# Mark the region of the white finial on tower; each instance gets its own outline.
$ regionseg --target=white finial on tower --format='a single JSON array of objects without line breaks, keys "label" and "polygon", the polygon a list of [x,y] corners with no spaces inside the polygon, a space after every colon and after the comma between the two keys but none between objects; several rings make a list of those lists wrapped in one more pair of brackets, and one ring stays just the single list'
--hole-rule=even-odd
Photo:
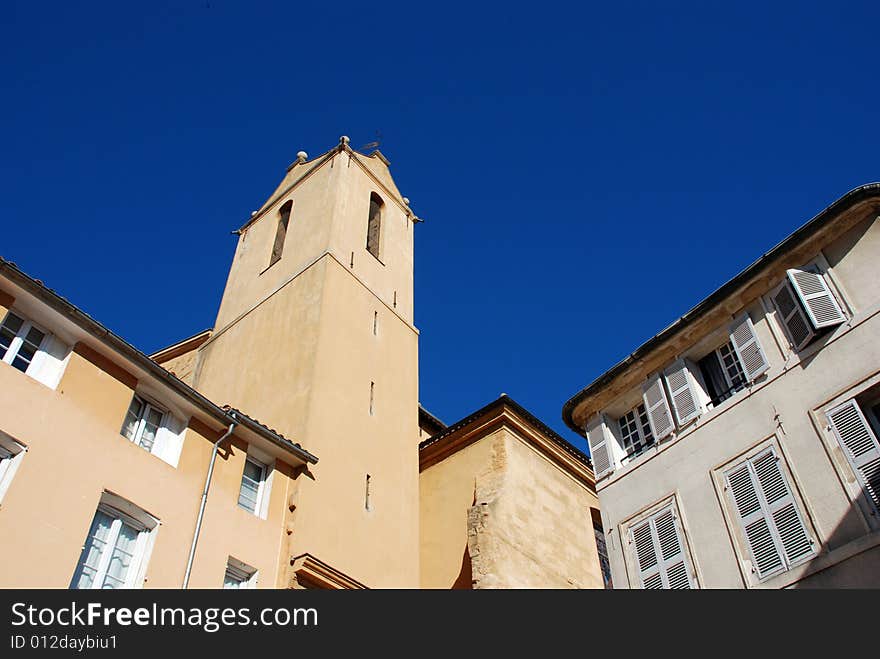
[{"label": "white finial on tower", "polygon": [[410,201],[407,197],[403,197],[402,199],[405,205],[409,206],[410,205]]},{"label": "white finial on tower", "polygon": [[305,162],[308,158],[308,154],[304,151],[300,151],[296,154],[297,156],[297,160],[301,162]]},{"label": "white finial on tower", "polygon": [[348,145],[350,140],[348,136],[344,135],[340,137],[340,145]]}]

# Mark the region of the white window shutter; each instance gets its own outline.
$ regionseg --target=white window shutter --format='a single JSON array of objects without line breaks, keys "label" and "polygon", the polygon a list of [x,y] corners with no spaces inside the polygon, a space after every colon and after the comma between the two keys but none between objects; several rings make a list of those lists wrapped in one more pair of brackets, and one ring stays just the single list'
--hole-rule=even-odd
[{"label": "white window shutter", "polygon": [[766,356],[758,339],[749,315],[746,313],[734,321],[730,329],[730,338],[748,382],[752,382],[769,368]]},{"label": "white window shutter", "polygon": [[802,559],[814,553],[812,543],[788,483],[779,464],[779,459],[774,451],[770,450],[751,460],[765,502],[768,508],[789,567],[797,563]]},{"label": "white window shutter", "polygon": [[814,554],[812,542],[787,480],[782,472],[776,452],[771,448],[744,462],[726,474],[728,487],[739,516],[754,567],[759,577],[764,578],[786,570]]},{"label": "white window shutter", "polygon": [[651,526],[651,520],[649,519],[631,528],[631,536],[639,571],[639,577],[642,588],[647,589],[659,589],[663,588],[660,563],[658,559],[658,552]]},{"label": "white window shutter", "polygon": [[152,453],[172,466],[177,467],[181,453],[186,430],[186,423],[169,412],[165,414],[158,432]]},{"label": "white window shutter", "polygon": [[787,274],[792,287],[800,299],[814,328],[818,330],[827,327],[838,325],[845,322],[846,318],[822,275],[804,270],[790,269]]},{"label": "white window shutter", "polygon": [[843,448],[849,462],[874,506],[880,511],[880,442],[870,426],[856,401],[851,399],[829,411],[827,417],[836,437]]},{"label": "white window shutter", "polygon": [[755,482],[747,462],[727,474],[728,489],[736,507],[754,568],[761,579],[784,569],[783,558],[774,538],[764,510],[758,497]]},{"label": "white window shutter", "polygon": [[661,377],[657,374],[653,376],[643,385],[642,394],[644,404],[648,415],[649,423],[653,436],[658,441],[670,435],[674,429],[674,424]]},{"label": "white window shutter", "polygon": [[636,559],[638,566],[640,583],[644,589],[689,589],[695,586],[691,576],[691,571],[686,555],[680,527],[671,506],[669,506],[637,525],[631,528],[631,540],[634,546]]},{"label": "white window shutter", "polygon": [[664,371],[664,375],[668,387],[674,413],[679,427],[698,417],[701,410],[696,394],[693,387],[688,365],[685,359],[681,358]]},{"label": "white window shutter", "polygon": [[771,297],[779,315],[779,319],[786,329],[793,348],[798,351],[808,344],[814,338],[815,334],[810,322],[804,312],[788,282],[785,282],[771,293]]},{"label": "white window shutter", "polygon": [[28,372],[33,378],[51,388],[55,389],[60,381],[69,353],[69,347],[58,339],[55,335],[47,335],[44,339],[39,350],[34,358],[34,362]]},{"label": "white window shutter", "polygon": [[590,453],[593,464],[595,477],[599,478],[613,470],[613,466],[611,448],[608,443],[608,435],[605,429],[605,419],[603,415],[596,414],[588,422],[586,430]]}]

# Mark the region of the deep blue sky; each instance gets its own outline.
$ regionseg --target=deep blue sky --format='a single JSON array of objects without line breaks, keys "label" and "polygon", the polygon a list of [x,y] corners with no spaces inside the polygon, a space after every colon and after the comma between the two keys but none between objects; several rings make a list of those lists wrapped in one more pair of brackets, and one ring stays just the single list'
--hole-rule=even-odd
[{"label": "deep blue sky", "polygon": [[586,444],[565,428],[560,413],[564,401],[850,188],[879,178],[878,163],[877,4],[659,3],[433,3],[271,3],[204,0],[200,2],[4,3],[0,25],[2,254],[148,353],[213,324],[235,243],[234,230],[265,200],[301,148],[316,156],[349,134],[355,148],[380,136],[398,185],[425,222],[416,228],[416,323],[420,330],[421,402],[450,423],[506,392],[579,446]]}]

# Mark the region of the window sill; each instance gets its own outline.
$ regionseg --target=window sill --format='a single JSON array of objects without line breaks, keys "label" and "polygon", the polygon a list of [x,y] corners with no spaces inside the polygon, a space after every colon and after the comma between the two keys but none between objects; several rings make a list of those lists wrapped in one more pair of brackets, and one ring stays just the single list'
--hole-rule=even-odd
[{"label": "window sill", "polygon": [[378,263],[384,267],[385,267],[385,265],[384,261],[365,248],[364,251],[377,261]]}]

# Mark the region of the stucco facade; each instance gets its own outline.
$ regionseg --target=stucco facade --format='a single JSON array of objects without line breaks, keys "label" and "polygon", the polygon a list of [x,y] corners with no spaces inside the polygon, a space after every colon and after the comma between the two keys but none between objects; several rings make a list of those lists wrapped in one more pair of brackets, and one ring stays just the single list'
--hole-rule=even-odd
[{"label": "stucco facade", "polygon": [[560,437],[536,421],[506,395],[470,417],[422,443],[420,452],[421,550],[421,587],[426,588],[604,588],[592,522],[592,511],[598,510],[592,472],[587,457],[566,444]]},{"label": "stucco facade", "polygon": [[[877,449],[876,404],[880,397],[880,295],[876,283],[880,277],[880,191],[875,184],[849,193],[708,299],[568,402],[562,415],[588,439],[597,465],[597,486],[615,587],[750,588],[880,586],[880,544],[876,468],[858,457]],[[736,348],[729,370],[741,373],[721,399],[714,399],[708,355],[732,343]],[[803,336],[815,322],[811,314],[828,323],[814,338]],[[642,405],[644,421],[627,423],[626,413]],[[754,332],[744,341],[733,335],[747,330],[746,316]],[[780,292],[785,285],[799,295],[785,299]],[[798,289],[792,281],[810,284]]]},{"label": "stucco facade", "polygon": [[[0,587],[307,588],[453,587],[467,546],[474,557],[475,575],[457,583],[469,587],[602,587],[590,513],[596,506],[589,460],[525,412],[509,413],[499,433],[474,444],[460,456],[485,448],[496,457],[479,463],[456,455],[419,474],[441,445],[430,440],[448,429],[418,404],[418,332],[413,323],[413,236],[418,220],[396,187],[382,153],[357,154],[343,137],[335,148],[311,160],[301,152],[271,196],[238,231],[238,243],[214,325],[148,357],[9,262],[0,260],[0,525]],[[493,516],[470,522],[475,494]],[[529,491],[534,509],[515,499],[516,490]],[[458,571],[450,573],[449,551],[457,552]]]}]

